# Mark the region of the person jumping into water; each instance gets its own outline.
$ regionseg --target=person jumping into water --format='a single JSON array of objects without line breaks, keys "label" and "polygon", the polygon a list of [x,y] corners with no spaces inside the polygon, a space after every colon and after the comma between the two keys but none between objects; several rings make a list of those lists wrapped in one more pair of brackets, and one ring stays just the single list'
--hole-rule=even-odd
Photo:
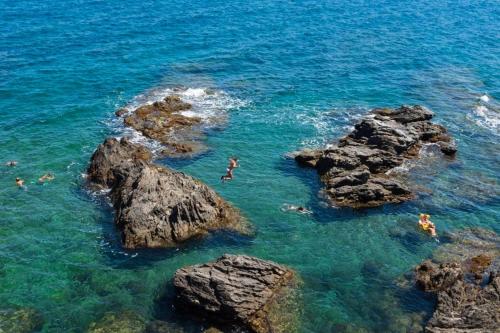
[{"label": "person jumping into water", "polygon": [[432,237],[437,237],[436,228],[434,224],[429,220],[430,216],[431,215],[425,214],[420,214],[419,217],[420,217],[418,223],[421,228],[425,231],[429,232]]},{"label": "person jumping into water", "polygon": [[233,178],[233,169],[239,167],[238,162],[238,158],[234,157],[233,157],[229,159],[229,164],[227,169],[226,170],[226,175],[222,176],[221,177],[221,181],[223,182],[227,180],[232,180]]}]

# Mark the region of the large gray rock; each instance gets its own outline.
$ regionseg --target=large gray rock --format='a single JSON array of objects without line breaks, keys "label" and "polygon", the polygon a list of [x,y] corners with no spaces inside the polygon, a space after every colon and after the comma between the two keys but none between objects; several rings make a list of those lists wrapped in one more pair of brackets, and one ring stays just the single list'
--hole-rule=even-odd
[{"label": "large gray rock", "polygon": [[289,302],[285,301],[290,295],[295,279],[295,273],[287,268],[269,261],[242,255],[226,255],[225,255],[214,262],[182,268],[175,273],[174,282],[177,296],[175,305],[181,310],[227,327],[239,327],[252,332],[290,332],[294,330],[289,326],[292,321],[289,317],[293,311],[284,311],[276,310]]},{"label": "large gray rock", "polygon": [[339,140],[339,143],[324,150],[305,150],[295,155],[295,160],[302,166],[316,168],[326,186],[326,192],[332,203],[338,206],[346,206],[358,208],[379,206],[386,203],[397,203],[413,199],[414,195],[404,182],[387,175],[390,170],[402,164],[405,160],[417,157],[419,149],[426,143],[436,143],[444,154],[451,156],[455,154],[456,149],[445,128],[430,122],[434,114],[423,106],[403,106],[397,109],[375,109],[358,123],[350,134]]},{"label": "large gray rock", "polygon": [[131,143],[126,138],[119,141],[115,139],[107,139],[97,149],[92,158],[88,171],[90,180],[98,185],[111,187],[110,197],[115,209],[115,223],[121,228],[123,245],[127,248],[134,248],[145,247],[150,248],[175,246],[179,243],[198,235],[204,234],[211,230],[225,228],[243,231],[244,227],[243,220],[236,209],[227,203],[211,189],[200,181],[179,172],[151,163],[149,154],[145,152],[141,146]]}]

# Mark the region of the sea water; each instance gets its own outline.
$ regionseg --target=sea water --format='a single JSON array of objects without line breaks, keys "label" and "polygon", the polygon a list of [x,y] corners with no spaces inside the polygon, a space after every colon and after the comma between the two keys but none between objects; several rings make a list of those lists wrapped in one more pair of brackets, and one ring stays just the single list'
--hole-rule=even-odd
[{"label": "sea water", "polygon": [[[174,320],[188,331],[200,331],[199,326],[173,315],[171,278],[177,268],[215,259],[224,253],[248,254],[286,264],[301,276],[301,316],[299,332],[405,332],[422,324],[431,314],[434,300],[400,284],[401,277],[441,245],[416,230],[417,213],[428,212],[441,234],[468,227],[480,227],[499,231],[500,191],[500,59],[500,7],[496,1],[195,1],[0,0],[0,161],[18,160],[18,167],[0,167],[0,302],[3,307],[24,306],[36,308],[44,316],[43,332],[82,332],[107,312],[134,311],[145,318]],[[122,250],[109,202],[85,189],[85,171],[92,152],[107,136],[130,136],[154,149],[156,144],[123,127],[113,114],[119,108],[149,103],[175,90],[194,105],[195,116],[224,118],[223,124],[206,128],[208,151],[192,159],[158,161],[208,183],[246,216],[256,230],[252,238],[221,232],[170,250]],[[435,121],[449,128],[459,148],[455,160],[444,159],[432,149],[422,150],[422,163],[405,165],[401,170],[420,191],[417,201],[367,210],[328,208],[320,193],[321,187],[316,172],[298,167],[286,154],[299,149],[325,146],[345,134],[370,108],[405,104],[422,104],[435,111]],[[219,183],[230,155],[241,158],[233,182]],[[283,204],[304,205],[314,212],[310,216],[281,211]],[[36,184],[38,177],[49,171],[57,178],[43,185]],[[15,176],[26,180],[26,191],[15,187]]]}]

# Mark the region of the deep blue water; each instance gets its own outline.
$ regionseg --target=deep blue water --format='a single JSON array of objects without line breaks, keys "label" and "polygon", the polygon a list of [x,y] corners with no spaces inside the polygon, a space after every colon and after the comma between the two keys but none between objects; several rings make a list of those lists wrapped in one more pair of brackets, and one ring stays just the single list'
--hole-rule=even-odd
[{"label": "deep blue water", "polygon": [[[0,304],[28,306],[41,310],[45,319],[44,332],[81,332],[108,311],[132,310],[147,318],[171,318],[172,309],[163,296],[171,292],[168,282],[177,268],[214,259],[224,253],[246,253],[294,267],[303,279],[301,332],[405,332],[428,317],[433,304],[421,294],[398,288],[395,280],[429,255],[439,245],[417,231],[415,225],[418,212],[429,212],[441,233],[475,225],[500,232],[500,145],[500,7],[497,1],[148,1],[67,1],[0,0],[0,160],[19,160],[17,168],[0,167]],[[224,128],[210,131],[206,141],[211,150],[195,159],[161,161],[205,181],[242,211],[257,230],[254,238],[221,233],[174,250],[125,252],[119,247],[108,204],[84,190],[82,174],[95,147],[108,135],[128,135],[112,115],[119,106],[134,105],[159,97],[180,86],[185,87],[184,97],[193,102],[199,113],[227,117]],[[351,125],[372,107],[423,103],[436,113],[435,121],[448,127],[458,144],[459,154],[453,162],[425,153],[421,167],[410,168],[410,179],[426,190],[413,202],[365,211],[325,208],[317,192],[321,187],[314,172],[296,167],[284,154],[301,148],[321,146],[347,133]],[[224,172],[228,155],[238,154],[242,162],[231,184],[219,184],[218,177]],[[279,211],[283,203],[306,205],[315,212],[309,217]],[[35,180],[49,170],[57,179],[41,187]],[[27,180],[27,191],[15,188],[16,175]]]}]

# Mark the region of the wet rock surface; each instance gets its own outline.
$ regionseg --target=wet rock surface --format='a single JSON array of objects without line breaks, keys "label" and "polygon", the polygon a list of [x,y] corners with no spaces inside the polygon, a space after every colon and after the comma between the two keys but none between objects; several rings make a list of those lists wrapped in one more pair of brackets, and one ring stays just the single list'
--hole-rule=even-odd
[{"label": "wet rock surface", "polygon": [[[500,246],[500,239],[493,232],[480,229],[467,229],[457,233],[454,237],[455,241],[444,246],[439,251],[439,256],[435,257],[434,261],[428,260],[417,266],[415,270],[416,285],[422,290],[436,294],[437,298],[437,305],[432,317],[426,325],[426,332],[497,332],[500,327],[500,270],[498,265]],[[446,257],[444,253],[450,250],[450,256]],[[479,254],[478,251],[487,251]]]},{"label": "wet rock surface", "polygon": [[162,150],[162,154],[172,156],[190,154],[197,152],[202,146],[199,141],[202,135],[200,131],[196,126],[201,124],[201,119],[197,117],[186,116],[181,112],[190,110],[193,107],[188,103],[183,102],[180,97],[174,95],[165,97],[163,100],[141,106],[129,113],[126,109],[119,109],[115,114],[123,119],[125,125],[133,128],[149,138],[159,141],[166,148]]},{"label": "wet rock surface", "polygon": [[193,237],[204,234],[211,230],[222,229],[244,230],[243,221],[237,210],[227,203],[205,184],[183,173],[151,163],[151,154],[141,146],[130,142],[126,139],[107,139],[97,149],[93,155],[88,170],[88,177],[91,182],[99,186],[112,188],[109,194],[115,210],[115,223],[122,231],[122,241],[125,248],[136,248],[145,247],[149,248],[174,246]]},{"label": "wet rock surface", "polygon": [[291,332],[295,331],[289,325],[294,321],[287,317],[294,311],[283,311],[283,304],[288,304],[296,279],[294,272],[287,268],[272,262],[244,255],[230,255],[226,254],[214,262],[182,268],[176,272],[173,280],[176,291],[176,307],[185,312],[226,327],[222,331],[231,331],[238,328],[252,332]]},{"label": "wet rock surface", "polygon": [[456,148],[445,128],[431,122],[433,114],[430,110],[420,106],[402,106],[397,109],[375,109],[358,123],[350,134],[339,140],[338,144],[323,150],[306,150],[295,155],[295,159],[300,165],[315,168],[318,172],[325,186],[326,194],[334,205],[358,208],[379,206],[388,203],[397,203],[413,199],[415,195],[404,182],[388,175],[390,170],[402,164],[405,160],[416,158],[422,145],[428,143],[436,143],[443,154],[453,156],[456,152]]},{"label": "wet rock surface", "polygon": [[27,333],[36,332],[41,330],[44,322],[41,314],[37,310],[30,308],[13,308],[7,309],[0,310],[0,332],[5,333]]}]

